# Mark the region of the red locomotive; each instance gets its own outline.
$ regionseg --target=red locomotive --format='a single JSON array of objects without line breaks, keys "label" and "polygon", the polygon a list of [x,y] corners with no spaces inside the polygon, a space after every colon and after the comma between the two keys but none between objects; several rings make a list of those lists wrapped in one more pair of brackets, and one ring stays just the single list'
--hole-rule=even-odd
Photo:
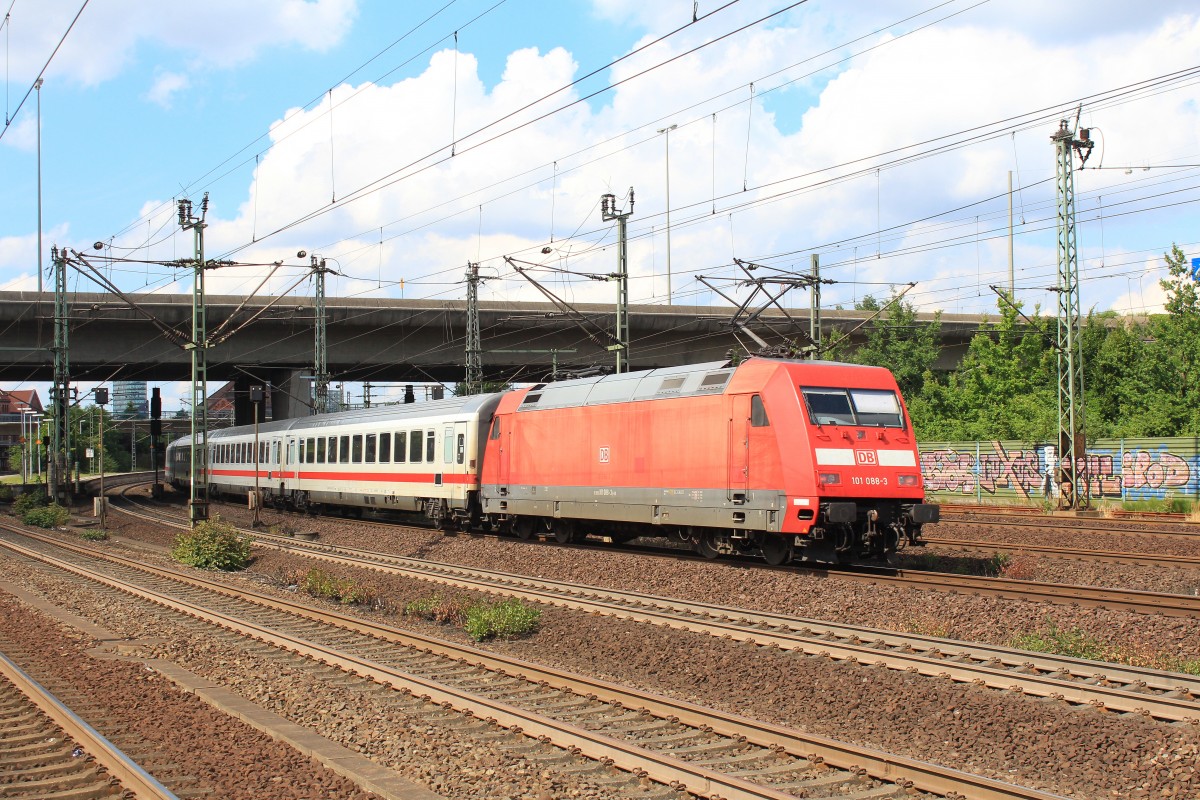
[{"label": "red locomotive", "polygon": [[[919,544],[921,525],[938,520],[938,506],[925,503],[916,442],[895,381],[886,369],[835,363],[752,358],[738,365],[715,363],[554,382],[498,394],[278,421],[262,426],[257,448],[249,426],[211,432],[206,456],[212,492],[234,494],[254,489],[256,468],[266,501],[294,508],[342,507],[422,512],[440,524],[510,530],[519,536],[550,535],[565,543],[593,534],[624,541],[641,536],[664,536],[689,544],[709,558],[725,553],[761,554],[772,565],[793,560],[843,561],[886,557],[905,544]],[[168,447],[168,479],[180,489],[188,480],[190,437]]]},{"label": "red locomotive", "polygon": [[592,533],[624,538],[664,534],[689,543],[706,556],[737,552],[761,553],[770,564],[785,563],[797,555],[818,561],[887,556],[904,543],[918,543],[921,524],[938,520],[938,506],[925,504],[915,439],[894,379],[886,369],[827,362],[803,362],[753,358],[737,366],[709,364],[554,383],[507,393],[498,405],[486,443],[481,480],[482,512],[497,524],[511,525],[520,536],[551,531],[561,542]]}]

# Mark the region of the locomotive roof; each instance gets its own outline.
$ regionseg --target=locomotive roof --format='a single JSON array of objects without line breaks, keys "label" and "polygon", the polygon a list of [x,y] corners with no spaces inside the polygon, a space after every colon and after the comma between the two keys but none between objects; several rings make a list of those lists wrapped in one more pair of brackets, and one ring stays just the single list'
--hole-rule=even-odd
[{"label": "locomotive roof", "polygon": [[735,370],[729,363],[722,361],[561,381],[535,386],[528,390],[520,406],[520,410],[570,407],[693,395],[720,394]]},{"label": "locomotive roof", "polygon": [[[728,362],[708,362],[704,363],[561,381],[534,386],[528,390],[517,411],[595,405],[676,397],[722,394],[738,367]],[[806,368],[834,367],[876,370],[881,368],[830,361],[802,361],[753,357],[742,364],[769,362],[784,364],[801,364]]]}]

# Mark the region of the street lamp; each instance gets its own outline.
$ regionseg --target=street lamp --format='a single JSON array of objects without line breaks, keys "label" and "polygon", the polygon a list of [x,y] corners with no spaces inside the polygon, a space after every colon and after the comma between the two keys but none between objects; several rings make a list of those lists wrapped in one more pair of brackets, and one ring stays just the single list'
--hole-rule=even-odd
[{"label": "street lamp", "polygon": [[21,410],[21,431],[22,447],[21,451],[22,461],[22,485],[27,484],[32,472],[33,462],[33,456],[30,438],[37,412],[31,409]]},{"label": "street lamp", "polygon": [[671,245],[670,214],[670,181],[669,158],[669,133],[678,127],[676,123],[665,128],[658,129],[657,133],[664,134],[665,144],[666,208],[666,233],[667,255],[667,304],[672,306],[671,269]]},{"label": "street lamp", "polygon": [[40,90],[44,82],[40,77],[35,81],[34,88],[37,92],[37,217],[38,237],[37,241],[38,257],[38,289],[39,295],[43,290],[42,235],[42,201],[41,178],[41,126],[40,103]]}]

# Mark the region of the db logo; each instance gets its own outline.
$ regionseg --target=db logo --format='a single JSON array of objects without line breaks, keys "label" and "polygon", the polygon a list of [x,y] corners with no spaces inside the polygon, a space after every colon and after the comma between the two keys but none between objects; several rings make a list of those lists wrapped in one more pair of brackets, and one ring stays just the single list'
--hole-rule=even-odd
[{"label": "db logo", "polygon": [[856,460],[858,465],[877,465],[877,457],[875,451],[858,450],[856,453]]},{"label": "db logo", "polygon": [[599,447],[599,463],[608,463],[610,460],[610,451],[609,447]]}]

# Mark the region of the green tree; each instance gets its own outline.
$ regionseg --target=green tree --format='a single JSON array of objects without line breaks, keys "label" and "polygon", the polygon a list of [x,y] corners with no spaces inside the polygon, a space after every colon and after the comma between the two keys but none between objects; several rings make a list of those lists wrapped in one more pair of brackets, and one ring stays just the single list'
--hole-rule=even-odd
[{"label": "green tree", "polygon": [[1200,292],[1190,273],[1185,255],[1177,245],[1172,245],[1171,251],[1163,255],[1170,275],[1159,283],[1168,295],[1165,304],[1166,315],[1152,317],[1148,326],[1153,340],[1148,359],[1151,373],[1157,385],[1159,395],[1149,405],[1154,415],[1151,421],[1155,430],[1148,435],[1200,435]]},{"label": "green tree", "polygon": [[933,368],[939,354],[941,316],[939,311],[931,323],[918,322],[916,308],[894,294],[882,304],[869,294],[854,306],[857,310],[876,311],[886,307],[887,311],[864,326],[865,341],[857,347],[852,347],[847,338],[839,338],[830,349],[830,354],[836,359],[859,364],[885,367],[892,371],[905,398],[919,394],[927,375]]},{"label": "green tree", "polygon": [[909,404],[918,436],[926,440],[1010,439],[1024,441],[1053,440],[1057,429],[1057,380],[1056,351],[1048,344],[1053,334],[1051,323],[1036,314],[1029,323],[1022,319],[1018,310],[1020,306],[999,301],[1000,318],[995,324],[987,324],[972,338],[966,354],[957,370],[942,379],[927,371],[920,391]]}]

